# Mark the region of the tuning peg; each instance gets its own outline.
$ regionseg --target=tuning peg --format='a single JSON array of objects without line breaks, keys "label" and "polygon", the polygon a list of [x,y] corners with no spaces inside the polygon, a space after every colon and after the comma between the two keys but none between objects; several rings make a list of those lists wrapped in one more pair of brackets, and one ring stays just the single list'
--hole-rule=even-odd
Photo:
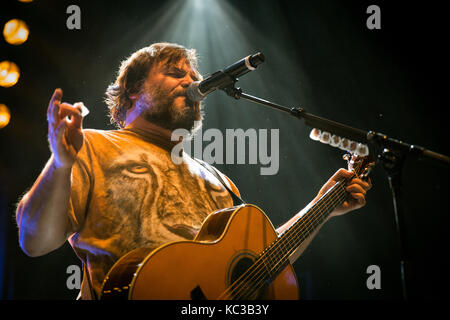
[{"label": "tuning peg", "polygon": [[347,154],[344,154],[342,158],[344,159],[342,160],[349,161],[350,161],[351,157],[350,153],[345,153]]}]

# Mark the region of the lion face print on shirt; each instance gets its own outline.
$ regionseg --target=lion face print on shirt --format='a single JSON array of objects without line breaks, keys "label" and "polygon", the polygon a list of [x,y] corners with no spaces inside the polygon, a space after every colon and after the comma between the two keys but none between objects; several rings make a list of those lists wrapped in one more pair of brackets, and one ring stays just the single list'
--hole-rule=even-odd
[{"label": "lion face print on shirt", "polygon": [[196,176],[194,171],[190,171],[187,164],[176,165],[164,163],[168,159],[152,159],[151,155],[139,152],[135,153],[131,152],[120,156],[113,160],[105,171],[105,187],[104,202],[109,204],[110,210],[109,216],[114,216],[114,220],[105,219],[108,221],[114,221],[114,225],[110,224],[103,226],[102,230],[113,230],[117,233],[125,233],[131,236],[124,240],[144,245],[153,244],[158,245],[170,241],[192,239],[199,229],[206,216],[228,200],[228,192],[219,184],[214,184],[200,176]]}]

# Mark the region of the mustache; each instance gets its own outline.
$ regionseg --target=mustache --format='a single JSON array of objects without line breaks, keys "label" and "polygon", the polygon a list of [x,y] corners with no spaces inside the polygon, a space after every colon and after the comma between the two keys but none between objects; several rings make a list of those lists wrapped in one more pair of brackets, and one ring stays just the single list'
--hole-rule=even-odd
[{"label": "mustache", "polygon": [[173,97],[175,98],[180,96],[188,98],[187,94],[187,90],[180,90],[175,92],[172,94],[172,98]]},{"label": "mustache", "polygon": [[194,107],[196,102],[190,99],[187,94],[187,90],[180,90],[176,92],[175,92],[171,95],[173,99],[177,98],[178,97],[185,97],[186,101],[186,105],[189,107]]}]

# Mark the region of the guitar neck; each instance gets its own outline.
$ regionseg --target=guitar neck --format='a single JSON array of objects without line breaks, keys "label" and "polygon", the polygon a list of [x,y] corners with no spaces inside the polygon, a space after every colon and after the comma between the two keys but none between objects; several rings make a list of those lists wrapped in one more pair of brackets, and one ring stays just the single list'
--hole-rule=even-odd
[{"label": "guitar neck", "polygon": [[345,201],[347,194],[345,189],[347,182],[345,179],[337,183],[300,217],[292,224],[290,228],[283,232],[276,241],[273,242],[260,256],[269,278],[273,278],[281,272],[287,264],[290,257],[294,252],[326,219],[333,210]]},{"label": "guitar neck", "polygon": [[[302,243],[320,227],[334,210],[346,200],[349,193],[345,190],[349,180],[343,179],[330,188],[324,195],[309,208],[302,212],[291,226],[286,230],[260,254],[258,258],[251,267],[247,269],[245,273],[241,275],[240,280],[236,281],[241,289],[236,289],[233,285],[233,291],[236,297],[245,298],[251,298],[257,290],[271,282],[283,271],[288,264],[290,257]],[[358,177],[363,178],[367,177],[374,162],[370,156],[366,156],[346,155],[344,159],[348,161],[349,169],[353,171]],[[248,294],[243,292],[247,288],[251,289]]]}]

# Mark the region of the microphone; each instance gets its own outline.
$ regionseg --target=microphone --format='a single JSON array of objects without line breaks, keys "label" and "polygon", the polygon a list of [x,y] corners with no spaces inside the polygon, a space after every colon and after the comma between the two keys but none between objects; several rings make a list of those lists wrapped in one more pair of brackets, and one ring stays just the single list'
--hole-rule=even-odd
[{"label": "microphone", "polygon": [[195,101],[200,101],[204,99],[206,95],[217,89],[223,89],[235,83],[239,77],[251,71],[255,70],[258,65],[265,61],[265,56],[260,52],[246,57],[229,66],[222,71],[218,71],[201,81],[196,81],[189,85],[187,89],[187,95],[190,100]]}]

